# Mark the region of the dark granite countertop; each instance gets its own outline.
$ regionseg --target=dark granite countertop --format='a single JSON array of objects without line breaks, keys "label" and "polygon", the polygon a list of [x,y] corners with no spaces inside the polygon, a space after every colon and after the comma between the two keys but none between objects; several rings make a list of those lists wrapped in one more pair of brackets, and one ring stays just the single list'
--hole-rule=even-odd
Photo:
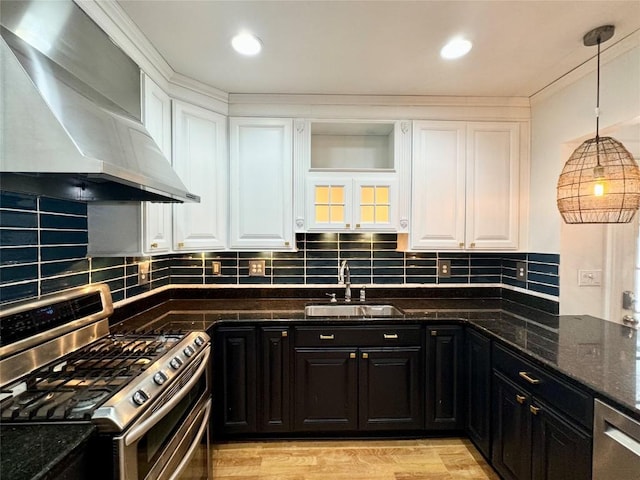
[{"label": "dark granite countertop", "polygon": [[207,330],[216,324],[251,322],[286,323],[303,321],[310,324],[327,324],[416,323],[446,321],[462,321],[512,347],[539,363],[584,386],[594,394],[640,419],[640,342],[637,331],[629,327],[588,316],[560,316],[528,310],[526,316],[506,310],[494,302],[475,299],[460,301],[405,299],[393,299],[388,301],[405,311],[404,317],[384,318],[345,318],[333,319],[304,317],[304,307],[310,300],[254,299],[239,301],[235,299],[217,300],[172,300],[161,304],[116,326],[115,331],[119,328],[144,330],[150,328]]},{"label": "dark granite countertop", "polygon": [[59,468],[64,467],[75,459],[76,454],[95,431],[95,426],[83,422],[70,424],[24,424],[14,425],[0,424],[0,478],[8,480],[44,480],[56,477],[60,472]]}]

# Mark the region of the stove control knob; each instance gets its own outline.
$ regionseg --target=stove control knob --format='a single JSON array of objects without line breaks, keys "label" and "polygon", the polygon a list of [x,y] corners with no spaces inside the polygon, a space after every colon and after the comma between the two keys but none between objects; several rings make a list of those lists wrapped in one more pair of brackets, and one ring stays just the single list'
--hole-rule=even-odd
[{"label": "stove control knob", "polygon": [[195,350],[190,345],[186,347],[183,352],[184,353],[186,357],[191,357],[195,352]]},{"label": "stove control knob", "polygon": [[140,406],[144,404],[149,398],[149,397],[143,390],[139,390],[134,393],[134,394],[132,398],[134,402],[135,403]]},{"label": "stove control knob", "polygon": [[199,347],[200,347],[205,343],[203,338],[201,336],[197,336],[195,339],[194,343]]},{"label": "stove control knob", "polygon": [[154,382],[158,385],[162,385],[167,379],[167,377],[163,372],[159,371],[161,372],[157,372],[153,377]]},{"label": "stove control knob", "polygon": [[170,362],[170,366],[175,370],[177,370],[182,366],[183,362],[180,358],[176,357],[174,357]]}]

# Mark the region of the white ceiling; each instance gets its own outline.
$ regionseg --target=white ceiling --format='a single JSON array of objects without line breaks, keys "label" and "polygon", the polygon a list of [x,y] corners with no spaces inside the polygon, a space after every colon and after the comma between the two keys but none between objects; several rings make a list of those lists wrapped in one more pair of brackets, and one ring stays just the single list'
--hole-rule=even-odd
[{"label": "white ceiling", "polygon": [[[536,1],[407,1],[401,0],[379,1],[309,1],[119,0],[120,5],[176,72],[230,93],[256,93],[493,96],[530,96],[595,55],[597,48],[582,45],[582,36],[591,29],[604,24],[616,25],[615,37],[603,45],[603,51],[640,28],[640,0],[607,1],[564,1],[558,0]],[[241,57],[231,49],[230,38],[241,29],[251,30],[263,41],[263,51],[258,57]],[[439,50],[447,40],[456,35],[464,35],[475,43],[470,55],[455,61],[439,58]]]}]

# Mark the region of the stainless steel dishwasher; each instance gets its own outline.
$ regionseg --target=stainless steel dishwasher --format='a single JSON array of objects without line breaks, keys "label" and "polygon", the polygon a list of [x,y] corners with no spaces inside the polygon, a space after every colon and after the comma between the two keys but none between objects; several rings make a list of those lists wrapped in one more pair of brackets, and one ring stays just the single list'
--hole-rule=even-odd
[{"label": "stainless steel dishwasher", "polygon": [[625,415],[599,400],[595,400],[594,417],[593,476],[593,480],[640,480],[640,422]]}]

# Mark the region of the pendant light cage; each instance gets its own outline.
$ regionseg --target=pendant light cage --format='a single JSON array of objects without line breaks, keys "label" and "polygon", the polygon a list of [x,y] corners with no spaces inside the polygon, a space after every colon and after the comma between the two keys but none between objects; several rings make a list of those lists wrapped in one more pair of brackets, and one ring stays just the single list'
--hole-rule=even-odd
[{"label": "pendant light cage", "polygon": [[597,58],[596,135],[579,146],[567,161],[559,178],[557,186],[557,206],[565,222],[571,224],[629,223],[640,206],[640,169],[630,152],[618,141],[612,137],[599,137],[600,75],[600,45],[614,36],[614,25],[605,25],[592,30],[583,37],[584,46],[598,46]]},{"label": "pendant light cage", "polygon": [[[618,141],[610,137],[596,137],[586,141],[575,150],[565,165],[558,181],[557,190],[557,204],[564,221],[571,224],[580,223],[629,223],[640,206],[640,169],[630,152]],[[595,184],[603,180],[598,175],[598,166],[602,167],[605,178],[603,195],[599,196],[594,195]]]}]

